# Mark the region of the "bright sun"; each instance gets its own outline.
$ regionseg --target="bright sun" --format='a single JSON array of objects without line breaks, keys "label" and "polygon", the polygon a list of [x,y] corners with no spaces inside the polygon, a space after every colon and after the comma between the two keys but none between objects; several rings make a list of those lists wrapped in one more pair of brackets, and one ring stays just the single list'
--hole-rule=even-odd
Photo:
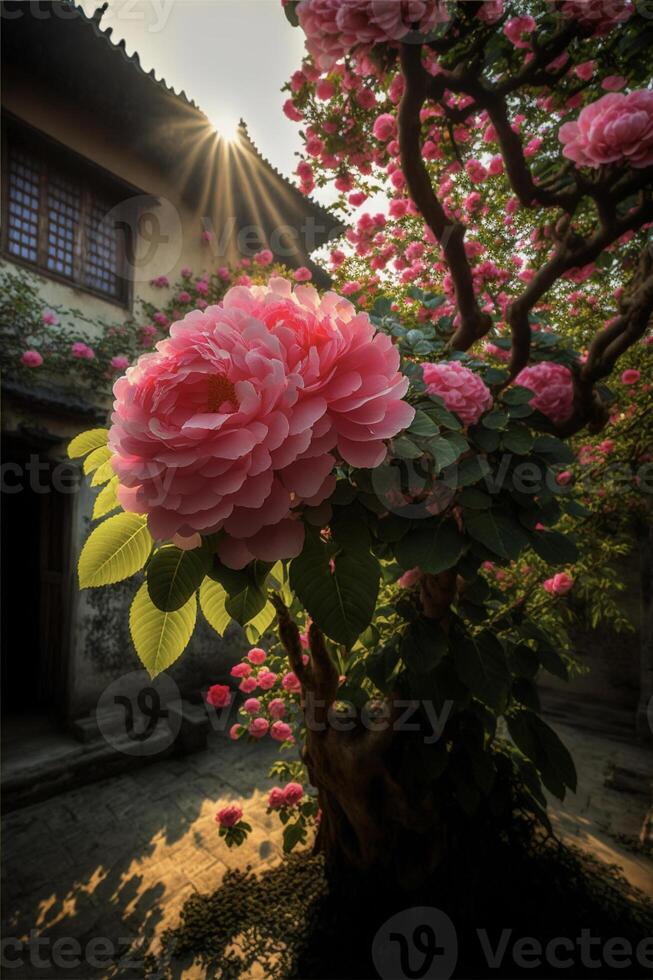
[{"label": "bright sun", "polygon": [[236,138],[238,130],[239,120],[235,113],[225,108],[221,108],[207,114],[208,119],[218,136],[228,141],[232,141]]}]

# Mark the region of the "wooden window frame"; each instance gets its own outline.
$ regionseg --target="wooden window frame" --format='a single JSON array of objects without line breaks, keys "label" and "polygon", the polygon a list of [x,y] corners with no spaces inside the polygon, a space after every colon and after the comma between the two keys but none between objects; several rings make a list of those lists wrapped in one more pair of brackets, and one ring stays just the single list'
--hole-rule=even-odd
[{"label": "wooden window frame", "polygon": [[[88,240],[86,230],[93,205],[99,200],[113,206],[143,194],[141,190],[127,183],[48,136],[14,118],[4,119],[2,130],[2,186],[1,190],[2,226],[0,233],[0,252],[6,260],[71,288],[93,296],[115,306],[131,311],[133,304],[133,280],[125,250],[132,245],[126,241],[125,228],[117,237],[118,255],[116,273],[120,287],[118,294],[112,294],[86,284],[84,279],[87,266],[84,256]],[[36,263],[16,254],[9,249],[9,159],[12,145],[22,146],[36,157],[40,166],[40,187],[38,221],[38,257]],[[80,210],[79,221],[75,228],[75,247],[74,270],[72,278],[48,267],[48,169],[55,170],[64,176],[72,178],[80,190]]]}]

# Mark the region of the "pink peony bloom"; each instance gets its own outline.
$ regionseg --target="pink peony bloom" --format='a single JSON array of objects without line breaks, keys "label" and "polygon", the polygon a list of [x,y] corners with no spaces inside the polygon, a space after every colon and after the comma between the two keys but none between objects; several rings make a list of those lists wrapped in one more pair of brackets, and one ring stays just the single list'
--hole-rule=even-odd
[{"label": "pink peony bloom", "polygon": [[626,369],[621,376],[621,381],[624,385],[628,386],[636,384],[640,380],[641,374],[640,370],[634,369]]},{"label": "pink peony bloom", "polygon": [[273,739],[281,742],[286,741],[292,738],[292,729],[288,724],[280,720],[275,720],[271,726],[270,730],[270,734]]},{"label": "pink peony bloom", "polygon": [[284,715],[286,711],[286,706],[285,701],[281,698],[273,698],[268,705],[268,711],[271,717],[275,720],[280,720]]},{"label": "pink peony bloom", "polygon": [[295,673],[291,671],[285,674],[281,682],[284,689],[293,693],[297,693],[301,691],[301,684]]},{"label": "pink peony bloom", "polygon": [[74,342],[71,347],[71,352],[72,356],[81,359],[91,360],[95,358],[95,351],[83,342]]},{"label": "pink peony bloom", "polygon": [[612,163],[628,163],[635,168],[644,168],[653,164],[653,90],[643,89],[626,94],[611,92],[585,107],[580,113],[577,121],[565,123],[560,129],[559,138],[564,145],[563,155],[573,160],[577,165],[595,168]]},{"label": "pink peony bloom", "polygon": [[304,282],[308,281],[312,279],[312,275],[311,271],[307,268],[302,266],[296,269],[294,273],[294,278],[296,282]]},{"label": "pink peony bloom", "polygon": [[357,467],[376,467],[386,455],[386,441],[411,423],[415,410],[402,400],[409,383],[399,372],[399,354],[388,336],[376,333],[368,317],[332,291],[321,297],[311,285],[292,288],[288,281],[274,277],[267,286],[232,287],[219,305],[191,313],[170,328],[170,336],[157,344],[154,352],[142,356],[114,386],[115,399],[109,443],[114,452],[113,467],[119,478],[119,500],[127,512],[146,513],[153,537],[169,541],[174,534],[225,532],[217,548],[222,561],[231,568],[242,568],[254,558],[270,561],[297,556],[303,547],[304,529],[297,509],[303,504],[314,506],[327,499],[334,489],[335,448],[344,460]]},{"label": "pink peony bloom", "polygon": [[259,673],[257,679],[258,684],[262,690],[270,690],[275,684],[277,680],[277,675],[269,670],[264,670]]},{"label": "pink peony bloom", "polygon": [[248,694],[253,692],[258,686],[256,678],[249,676],[251,677],[244,677],[239,685],[239,689],[244,693]]},{"label": "pink peony bloom", "polygon": [[42,321],[44,325],[52,326],[58,324],[58,316],[51,310],[47,309],[42,312]]},{"label": "pink peony bloom", "polygon": [[455,412],[465,424],[474,424],[492,404],[492,396],[490,391],[481,379],[472,371],[456,360],[451,362],[428,363],[422,365],[423,377],[428,393],[440,397],[448,410]]},{"label": "pink peony bloom", "polygon": [[601,84],[601,88],[609,92],[618,91],[626,85],[626,80],[623,76],[617,75],[610,75],[602,79]]},{"label": "pink peony bloom", "polygon": [[268,720],[261,717],[253,718],[248,727],[248,732],[255,738],[260,739],[266,735],[270,727]]},{"label": "pink peony bloom", "polygon": [[628,20],[632,14],[634,7],[630,0],[565,0],[561,8],[563,16],[575,19],[588,28],[593,28],[593,34],[605,34],[615,26]]},{"label": "pink peony bloom", "polygon": [[207,692],[206,697],[206,702],[214,707],[221,708],[228,706],[231,702],[231,690],[228,686],[216,684],[210,687]]},{"label": "pink peony bloom", "polygon": [[562,572],[556,574],[551,578],[543,582],[543,587],[549,594],[558,595],[564,595],[570,591],[574,583],[572,577],[566,573]]},{"label": "pink peony bloom", "polygon": [[528,37],[536,28],[536,21],[531,15],[513,17],[507,21],[503,29],[505,35],[516,48],[531,48],[531,43]]},{"label": "pink peony bloom", "polygon": [[243,709],[246,713],[251,714],[258,714],[261,709],[261,702],[256,698],[249,698],[245,700],[243,705]]},{"label": "pink peony bloom", "polygon": [[530,400],[530,405],[555,422],[563,422],[572,414],[574,396],[572,375],[569,369],[562,365],[546,361],[524,368],[515,379],[515,384],[522,386],[535,392],[535,397]]},{"label": "pink peony bloom", "polygon": [[416,567],[407,571],[397,580],[397,584],[400,588],[407,589],[412,587],[419,582],[423,574],[419,568]]},{"label": "pink peony bloom", "polygon": [[289,806],[293,806],[300,802],[303,797],[304,793],[303,787],[299,784],[295,782],[289,782],[284,789],[284,796],[285,804]]},{"label": "pink peony bloom", "polygon": [[397,131],[397,122],[396,117],[388,113],[377,116],[373,126],[373,134],[375,138],[381,141],[386,142],[394,137]]},{"label": "pink peony bloom", "polygon": [[253,261],[260,266],[265,267],[273,263],[274,257],[272,251],[269,249],[263,249],[254,255]]},{"label": "pink peony bloom", "polygon": [[118,372],[122,372],[126,370],[129,365],[129,359],[123,355],[119,355],[112,358],[110,362],[112,369]]},{"label": "pink peony bloom", "polygon": [[231,804],[221,809],[216,813],[215,820],[222,827],[229,828],[233,827],[242,819],[243,811],[239,805],[235,804]]},{"label": "pink peony bloom", "polygon": [[230,671],[231,676],[236,677],[242,678],[247,677],[252,673],[252,668],[250,664],[246,663],[240,663],[233,666]]},{"label": "pink peony bloom", "polygon": [[265,662],[266,658],[266,651],[261,648],[256,647],[249,650],[247,657],[248,661],[255,665],[260,666]]},{"label": "pink peony bloom", "polygon": [[273,787],[268,794],[268,807],[273,810],[278,810],[286,805],[284,790],[280,787]]},{"label": "pink peony bloom", "polygon": [[32,368],[41,366],[43,363],[43,358],[41,354],[34,350],[26,350],[21,356],[20,360],[23,365]]}]

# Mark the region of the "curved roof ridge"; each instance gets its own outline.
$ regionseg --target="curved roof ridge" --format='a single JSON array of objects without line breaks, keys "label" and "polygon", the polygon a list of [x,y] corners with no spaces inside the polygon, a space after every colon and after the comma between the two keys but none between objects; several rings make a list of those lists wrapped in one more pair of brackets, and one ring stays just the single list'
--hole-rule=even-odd
[{"label": "curved roof ridge", "polygon": [[286,176],[273,165],[263,154],[259,149],[249,133],[247,123],[241,118],[239,122],[239,131],[251,147],[256,156],[287,186],[304,202],[309,204],[314,210],[325,218],[337,225],[342,229],[341,234],[345,233],[347,226],[339,217],[327,207],[322,205],[311,196],[303,194],[301,190]]}]

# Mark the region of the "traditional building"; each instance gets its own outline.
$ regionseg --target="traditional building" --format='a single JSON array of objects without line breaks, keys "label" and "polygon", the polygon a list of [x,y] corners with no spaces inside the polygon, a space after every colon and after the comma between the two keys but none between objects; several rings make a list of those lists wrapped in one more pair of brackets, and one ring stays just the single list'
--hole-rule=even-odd
[{"label": "traditional building", "polygon": [[[128,55],[123,41],[115,45],[101,25],[103,7],[90,18],[73,3],[4,4],[2,42],[3,174],[2,265],[31,270],[45,303],[78,309],[82,318],[126,319],[139,299],[155,299],[151,280],[163,274],[174,280],[183,266],[210,270],[267,246],[288,267],[309,266],[318,285],[326,285],[329,277],[310,259],[310,253],[344,230],[334,215],[303,195],[261,156],[242,123],[234,140],[223,139],[196,104],[141,67],[137,54]],[[3,494],[3,700],[7,711],[55,716],[69,723],[93,710],[102,691],[121,672],[139,667],[126,629],[129,592],[121,588],[80,595],[76,579],[76,560],[87,530],[93,494],[88,488],[54,489],[52,479],[71,435],[106,420],[107,404],[87,390],[71,390],[71,384],[47,384],[27,385],[3,378],[3,452],[8,493]],[[175,675],[182,688],[216,676],[216,636],[199,635]]]}]

